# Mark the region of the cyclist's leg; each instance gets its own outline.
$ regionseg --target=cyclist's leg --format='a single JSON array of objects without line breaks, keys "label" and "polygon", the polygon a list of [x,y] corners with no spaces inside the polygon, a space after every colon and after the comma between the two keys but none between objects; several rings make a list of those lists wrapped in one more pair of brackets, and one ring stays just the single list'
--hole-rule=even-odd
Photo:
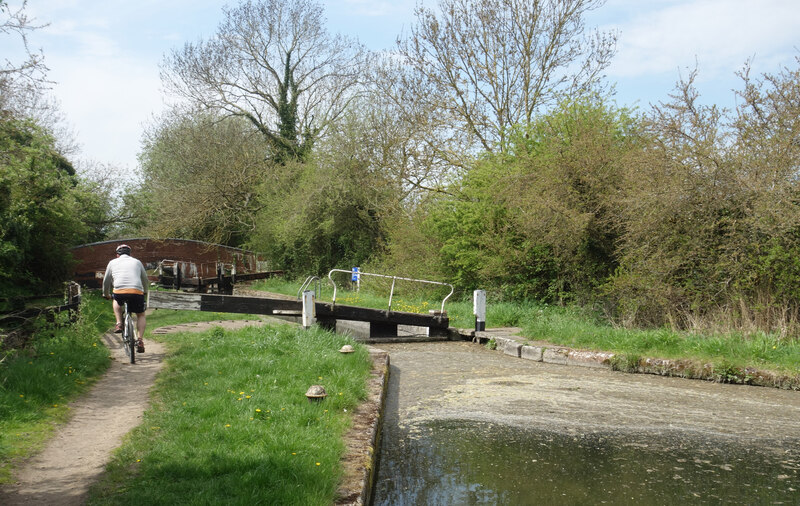
[{"label": "cyclist's leg", "polygon": [[137,331],[139,339],[143,338],[144,333],[146,328],[146,315],[143,311],[142,313],[136,313],[137,327]]},{"label": "cyclist's leg", "polygon": [[116,328],[120,330],[123,323],[123,308],[112,294],[112,306],[116,321]]}]

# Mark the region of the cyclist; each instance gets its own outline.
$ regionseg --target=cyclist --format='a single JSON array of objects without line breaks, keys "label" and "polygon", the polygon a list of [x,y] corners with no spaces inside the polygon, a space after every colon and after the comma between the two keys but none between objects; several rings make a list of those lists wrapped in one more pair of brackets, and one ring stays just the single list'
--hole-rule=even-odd
[{"label": "cyclist", "polygon": [[121,333],[123,324],[123,305],[127,301],[129,312],[137,314],[137,329],[139,337],[137,344],[137,353],[145,353],[144,344],[142,338],[146,327],[145,304],[145,295],[149,284],[146,271],[141,261],[130,256],[131,248],[124,243],[116,247],[116,258],[108,263],[103,281],[103,296],[108,299],[113,298],[112,304],[116,320],[115,333]]}]

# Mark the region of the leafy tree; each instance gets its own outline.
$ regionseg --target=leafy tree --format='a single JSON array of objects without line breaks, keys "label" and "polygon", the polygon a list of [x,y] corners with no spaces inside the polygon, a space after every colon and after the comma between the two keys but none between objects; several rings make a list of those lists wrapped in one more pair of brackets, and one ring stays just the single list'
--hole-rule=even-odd
[{"label": "leafy tree", "polygon": [[356,114],[349,114],[340,122],[335,132],[317,146],[313,155],[303,163],[294,161],[263,184],[259,194],[264,207],[258,217],[257,229],[249,245],[253,249],[267,253],[276,264],[296,275],[325,274],[330,268],[362,265],[382,250],[386,234],[386,216],[395,209],[397,195],[392,180],[372,165],[372,153],[362,141],[370,132]]},{"label": "leafy tree", "polygon": [[721,321],[741,328],[784,329],[797,322],[800,244],[797,170],[800,165],[800,108],[800,70],[793,68],[752,80],[747,67],[741,74],[744,85],[736,112],[700,104],[693,84],[694,74],[679,84],[670,102],[655,107],[644,124],[653,143],[631,162],[626,179],[624,213],[625,230],[621,238],[621,269],[608,288],[620,316],[631,323],[659,325],[668,322],[682,327],[701,326]]},{"label": "leafy tree", "polygon": [[616,242],[618,235],[619,192],[623,179],[623,159],[638,148],[636,122],[627,111],[610,108],[594,97],[562,102],[557,108],[527,127],[516,129],[507,154],[486,155],[464,178],[459,188],[453,190],[457,198],[440,198],[432,213],[431,227],[442,242],[440,254],[448,272],[452,272],[456,283],[468,290],[478,286],[499,289],[508,297],[561,301],[568,299],[590,300],[596,287],[612,274],[616,266]]},{"label": "leafy tree", "polygon": [[81,217],[82,208],[92,196],[80,187],[71,164],[56,151],[53,139],[33,123],[6,116],[0,118],[0,292],[8,294],[46,291],[72,276],[68,248],[92,237]]},{"label": "leafy tree", "polygon": [[323,25],[322,6],[311,0],[267,0],[263,1],[246,1],[233,8],[224,8],[225,19],[211,39],[193,44],[188,43],[165,58],[162,68],[162,79],[170,89],[194,105],[223,114],[245,118],[259,131],[270,144],[272,157],[279,162],[304,156],[316,138],[324,135],[332,123],[343,113],[352,97],[362,76],[366,50],[359,44],[343,37],[328,35]]},{"label": "leafy tree", "polygon": [[271,165],[264,161],[264,140],[240,118],[221,118],[212,114],[200,113],[185,115],[176,112],[167,115],[145,135],[140,161],[146,190],[128,194],[127,208],[135,203],[148,205],[150,213],[146,229],[155,236],[190,238],[240,247],[254,228],[254,216],[261,208],[257,191],[261,181],[269,177]]}]

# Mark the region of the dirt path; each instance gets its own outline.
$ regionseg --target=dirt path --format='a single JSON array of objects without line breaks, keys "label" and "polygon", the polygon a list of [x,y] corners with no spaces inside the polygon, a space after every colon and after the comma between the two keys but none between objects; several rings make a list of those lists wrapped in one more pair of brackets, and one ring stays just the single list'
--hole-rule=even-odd
[{"label": "dirt path", "polygon": [[[109,332],[103,335],[103,340],[111,351],[113,362],[108,371],[87,394],[71,404],[72,416],[69,422],[60,429],[42,452],[31,459],[15,475],[16,482],[0,490],[0,506],[29,505],[68,506],[83,504],[86,500],[89,487],[99,478],[114,449],[121,445],[123,436],[140,423],[143,413],[150,403],[149,391],[163,363],[165,352],[162,344],[152,340],[146,342],[146,354],[137,355],[136,365],[131,365],[118,336]],[[158,328],[152,332],[158,334],[180,331],[202,331],[217,326],[233,329],[266,322],[249,320],[234,320],[191,323]]]},{"label": "dirt path", "polygon": [[112,353],[113,361],[107,373],[93,387],[88,394],[71,404],[72,416],[70,421],[60,429],[44,450],[27,463],[16,475],[16,482],[0,491],[0,505],[77,505],[84,504],[89,487],[101,475],[113,449],[120,445],[123,437],[131,428],[139,424],[149,401],[149,389],[162,365],[165,350],[161,344],[151,340],[146,342],[146,354],[137,355],[137,364],[131,365],[123,349],[118,335],[107,333],[102,337]]}]

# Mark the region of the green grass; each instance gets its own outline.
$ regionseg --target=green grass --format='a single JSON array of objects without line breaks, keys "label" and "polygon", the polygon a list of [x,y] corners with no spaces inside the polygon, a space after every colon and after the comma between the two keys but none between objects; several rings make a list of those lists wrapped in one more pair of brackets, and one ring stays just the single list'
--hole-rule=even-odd
[{"label": "green grass", "polygon": [[[738,333],[707,335],[675,331],[669,328],[653,329],[629,329],[613,326],[596,314],[582,308],[554,306],[532,302],[488,302],[486,328],[509,327],[521,327],[525,337],[567,347],[612,352],[631,360],[641,357],[663,358],[677,360],[691,360],[712,364],[719,370],[752,367],[769,370],[782,374],[800,375],[800,340],[763,333],[745,335]],[[452,327],[463,328],[474,328],[472,301],[448,301],[445,307]],[[368,307],[386,308],[388,304],[388,297],[362,292],[342,291],[337,294],[337,302]],[[301,283],[271,278],[253,288],[295,295]],[[394,309],[415,312],[425,312],[439,302],[416,299],[408,301],[398,300],[392,304]]]},{"label": "green grass", "polygon": [[[154,407],[146,412],[142,425],[135,429],[115,455],[104,480],[93,489],[90,504],[244,504],[319,505],[332,503],[340,475],[339,460],[344,450],[341,436],[349,424],[349,412],[366,396],[365,381],[370,367],[366,348],[355,344],[356,353],[343,355],[337,351],[345,344],[354,344],[349,338],[316,329],[306,331],[292,326],[279,325],[228,331],[218,328],[202,333],[181,333],[162,336],[170,351],[165,370],[159,377],[154,391]],[[311,384],[324,385],[329,396],[321,402],[310,403],[304,395]]]},{"label": "green grass", "polygon": [[528,312],[521,321],[524,336],[532,339],[575,348],[608,351],[632,357],[645,357],[692,360],[707,362],[721,368],[736,368],[755,367],[793,375],[800,374],[800,341],[762,333],[746,335],[739,333],[708,335],[680,332],[665,328],[644,330],[619,328],[612,326],[593,315],[576,308],[565,308],[541,305],[538,309]]},{"label": "green grass", "polygon": [[[78,321],[71,325],[40,324],[33,337],[23,349],[6,351],[0,364],[0,483],[8,483],[14,466],[38,450],[53,432],[55,424],[69,418],[68,403],[88,388],[109,366],[109,352],[100,339],[102,332],[113,324],[113,316],[102,299],[89,294],[84,297]],[[57,320],[64,324],[65,314],[61,314]]]}]

